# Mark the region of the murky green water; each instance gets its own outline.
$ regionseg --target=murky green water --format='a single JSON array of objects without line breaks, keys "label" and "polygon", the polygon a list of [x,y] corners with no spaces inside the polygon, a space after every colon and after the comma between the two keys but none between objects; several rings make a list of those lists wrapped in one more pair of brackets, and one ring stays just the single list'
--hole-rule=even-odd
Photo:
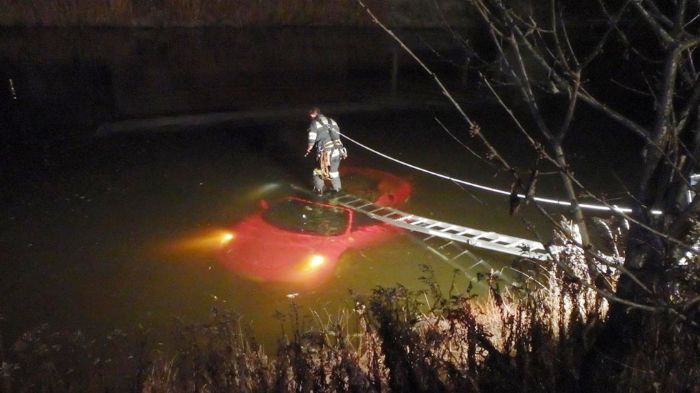
[{"label": "murky green water", "polygon": [[[9,337],[45,321],[58,329],[81,329],[99,334],[114,328],[129,330],[140,325],[168,329],[179,319],[194,321],[205,319],[213,306],[234,309],[253,325],[255,335],[269,347],[281,331],[274,312],[287,312],[292,300],[306,309],[334,313],[353,304],[348,292],[367,293],[375,286],[401,284],[417,289],[422,288],[423,264],[433,269],[437,281],[447,289],[453,281],[462,289],[479,273],[509,265],[510,258],[473,250],[477,260],[465,258],[456,266],[443,261],[405,233],[384,244],[344,254],[331,278],[316,286],[260,283],[242,279],[216,262],[215,248],[206,236],[247,216],[256,208],[267,184],[291,183],[309,186],[313,161],[304,158],[306,117],[301,109],[297,117],[260,119],[255,123],[169,129],[170,133],[151,130],[92,137],[89,132],[109,120],[209,110],[304,108],[310,104],[329,102],[336,108],[390,94],[390,51],[372,47],[384,57],[374,63],[365,57],[354,59],[347,51],[360,45],[349,36],[339,35],[329,42],[316,36],[312,42],[326,43],[286,62],[276,57],[274,42],[292,42],[302,49],[307,41],[293,41],[295,34],[277,35],[272,43],[255,34],[265,52],[245,57],[252,63],[229,74],[226,68],[238,63],[221,47],[233,33],[209,36],[205,33],[118,33],[130,38],[132,45],[116,46],[114,36],[87,35],[97,41],[101,37],[131,56],[121,58],[104,49],[97,56],[84,53],[85,48],[70,43],[73,32],[64,38],[15,32],[3,46],[29,45],[29,52],[14,52],[15,74],[27,83],[41,76],[25,93],[22,111],[29,136],[8,135],[0,235],[0,328]],[[509,179],[459,146],[435,121],[436,116],[472,146],[461,122],[443,107],[412,101],[424,110],[382,109],[328,113],[339,121],[344,132],[390,156],[465,180],[508,189]],[[519,218],[509,217],[507,198],[469,189],[408,169],[346,142],[351,155],[346,164],[382,169],[408,178],[415,189],[405,211],[458,224],[533,239],[523,222],[533,223],[546,239],[551,231],[548,222],[527,208]],[[615,136],[612,131],[573,143],[581,176],[595,188],[617,192],[616,179],[632,172],[633,161],[611,143]],[[105,100],[70,100],[71,75],[65,76],[54,90],[46,90],[49,65],[66,68],[69,56],[55,49],[40,62],[38,51],[48,43],[60,43],[81,65],[76,69],[105,70],[109,83],[84,81],[86,91]],[[528,149],[514,142],[515,130],[495,107],[481,105],[467,108],[510,159],[525,168],[534,161]],[[73,134],[47,120],[59,117],[52,109],[43,123],[25,121],[63,98],[81,129]],[[343,58],[303,61],[308,57],[323,56],[325,48],[342,42]],[[322,85],[307,79],[321,68],[345,75],[339,82],[327,74]],[[543,194],[556,196],[556,177],[544,177],[539,184]],[[429,83],[400,78],[399,87],[410,91],[413,83],[429,94]],[[179,67],[182,56],[196,59],[197,66]],[[274,64],[273,70],[260,71],[261,64]],[[50,98],[35,98],[48,91],[56,95]],[[52,132],[71,136],[65,142]],[[164,66],[163,59],[173,59],[172,67]],[[511,280],[520,278],[504,269]],[[481,258],[487,262],[472,266]],[[455,267],[465,270],[455,275]]]}]

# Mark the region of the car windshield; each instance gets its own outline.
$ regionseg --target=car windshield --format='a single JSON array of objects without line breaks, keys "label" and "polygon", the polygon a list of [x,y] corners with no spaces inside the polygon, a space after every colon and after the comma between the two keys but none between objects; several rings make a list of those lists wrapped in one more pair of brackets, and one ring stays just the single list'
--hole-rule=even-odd
[{"label": "car windshield", "polygon": [[327,236],[334,236],[342,234],[346,231],[349,220],[349,212],[343,208],[319,205],[296,199],[288,199],[272,206],[263,213],[263,218],[269,223],[283,229],[295,232]]}]

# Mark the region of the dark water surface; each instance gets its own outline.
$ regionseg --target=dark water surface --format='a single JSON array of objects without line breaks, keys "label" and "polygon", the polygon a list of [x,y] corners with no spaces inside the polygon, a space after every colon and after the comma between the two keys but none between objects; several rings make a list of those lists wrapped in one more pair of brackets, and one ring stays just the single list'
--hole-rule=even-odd
[{"label": "dark water surface", "polygon": [[[313,161],[304,158],[306,119],[304,109],[315,103],[325,106],[347,134],[393,157],[458,178],[508,189],[508,177],[470,155],[435,123],[436,116],[476,150],[481,150],[427,79],[399,57],[399,73],[392,79],[392,65],[396,51],[377,31],[81,30],[12,30],[2,34],[3,85],[12,78],[15,91],[3,90],[3,185],[0,227],[0,330],[11,338],[43,321],[58,329],[82,329],[100,334],[114,328],[130,329],[140,325],[168,328],[177,317],[191,322],[205,319],[213,305],[238,310],[264,344],[271,346],[280,329],[274,312],[289,310],[290,294],[301,307],[331,313],[353,306],[348,291],[367,293],[376,286],[401,283],[413,289],[423,288],[421,263],[432,267],[438,282],[448,288],[454,277],[454,266],[444,263],[405,233],[382,245],[344,253],[331,279],[311,286],[251,282],[225,269],[216,261],[214,234],[254,211],[269,185],[293,183],[309,186]],[[546,239],[551,234],[547,222],[528,209],[521,218],[510,218],[506,198],[472,190],[403,167],[346,142],[351,155],[346,164],[383,169],[409,179],[415,190],[405,210],[462,225],[533,239],[520,219],[532,221]],[[614,130],[591,118],[589,131],[597,136],[572,139],[576,171],[592,188],[613,194],[624,189],[615,178],[629,179],[635,164]],[[516,139],[514,129],[499,109],[470,94],[466,108],[510,159],[525,168],[535,159]],[[96,135],[99,126],[121,120],[219,112],[265,112],[240,122],[186,124],[165,129],[142,129]],[[485,263],[468,270],[475,261],[463,259],[456,286],[463,288],[481,272],[490,270]],[[497,270],[510,264],[510,258],[474,250],[475,255]],[[543,177],[540,188],[545,196],[561,196],[555,177]],[[445,75],[455,88],[474,90],[458,69]],[[520,279],[506,269],[510,279]]]}]

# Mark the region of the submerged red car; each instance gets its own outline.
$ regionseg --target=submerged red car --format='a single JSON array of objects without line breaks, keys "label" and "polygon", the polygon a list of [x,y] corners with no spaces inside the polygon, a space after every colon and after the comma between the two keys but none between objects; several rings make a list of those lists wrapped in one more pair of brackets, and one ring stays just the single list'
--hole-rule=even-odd
[{"label": "submerged red car", "polygon": [[[383,223],[371,219],[350,209],[334,204],[332,199],[318,199],[307,193],[298,191],[289,193],[273,201],[261,201],[261,210],[233,226],[230,239],[224,246],[220,255],[223,264],[238,274],[253,280],[269,282],[315,283],[332,273],[340,256],[349,249],[360,249],[390,238],[398,230]],[[376,169],[349,167],[341,170],[345,190],[381,205],[397,207],[406,202],[412,191],[409,183],[397,176]]]}]

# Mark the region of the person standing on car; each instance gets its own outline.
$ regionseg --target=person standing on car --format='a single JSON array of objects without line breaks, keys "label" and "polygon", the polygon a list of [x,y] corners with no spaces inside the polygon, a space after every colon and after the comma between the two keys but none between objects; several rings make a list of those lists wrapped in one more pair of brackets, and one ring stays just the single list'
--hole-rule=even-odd
[{"label": "person standing on car", "polygon": [[341,160],[347,157],[347,152],[340,139],[340,132],[339,127],[336,121],[322,114],[317,106],[308,111],[311,122],[308,129],[308,142],[306,152],[306,156],[310,153],[314,146],[316,146],[318,167],[313,170],[313,178],[314,190],[317,194],[322,195],[325,188],[325,181],[330,180],[333,192],[339,192],[341,189],[341,181],[339,173],[339,168]]}]

